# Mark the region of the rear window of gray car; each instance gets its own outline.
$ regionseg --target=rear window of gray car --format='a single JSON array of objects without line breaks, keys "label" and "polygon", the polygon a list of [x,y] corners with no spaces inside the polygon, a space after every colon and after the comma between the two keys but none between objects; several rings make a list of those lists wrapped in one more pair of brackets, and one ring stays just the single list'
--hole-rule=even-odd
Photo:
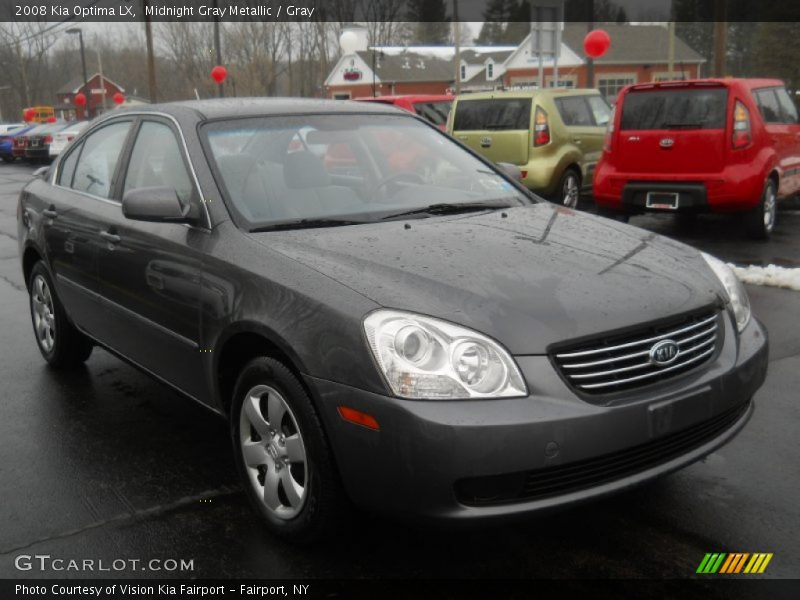
[{"label": "rear window of gray car", "polygon": [[487,130],[526,130],[530,129],[531,111],[531,98],[504,98],[502,99],[468,100],[462,100],[457,103],[453,127],[455,131]]},{"label": "rear window of gray car", "polygon": [[691,89],[679,89],[631,91],[624,97],[621,121],[621,130],[686,129],[724,129],[728,92],[725,88],[709,88]]}]

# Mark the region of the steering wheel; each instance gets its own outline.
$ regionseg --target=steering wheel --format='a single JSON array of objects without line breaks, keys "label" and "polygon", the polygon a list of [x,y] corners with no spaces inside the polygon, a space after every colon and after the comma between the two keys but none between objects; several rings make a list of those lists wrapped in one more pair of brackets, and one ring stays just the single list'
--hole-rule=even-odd
[{"label": "steering wheel", "polygon": [[424,184],[425,182],[422,176],[414,172],[408,171],[403,171],[389,175],[384,178],[374,186],[373,191],[377,191],[384,187],[393,183],[397,183],[404,180],[413,183],[417,183]]}]

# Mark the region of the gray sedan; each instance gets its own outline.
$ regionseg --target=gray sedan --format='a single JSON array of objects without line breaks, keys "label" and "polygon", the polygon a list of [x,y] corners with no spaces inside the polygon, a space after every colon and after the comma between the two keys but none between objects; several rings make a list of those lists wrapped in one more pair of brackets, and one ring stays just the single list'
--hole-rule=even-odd
[{"label": "gray sedan", "polygon": [[19,199],[19,248],[29,293],[34,336],[44,358],[56,369],[81,365],[99,345],[229,420],[233,450],[244,487],[258,515],[275,534],[308,541],[335,528],[348,504],[402,515],[461,520],[525,515],[622,490],[691,463],[728,441],[743,427],[753,411],[752,396],[764,381],[767,365],[767,333],[751,314],[746,292],[726,265],[689,247],[636,228],[549,204],[528,193],[516,180],[417,117],[389,107],[326,101],[266,99],[188,102],[117,112],[96,120],[74,140],[49,171],[26,185]]}]

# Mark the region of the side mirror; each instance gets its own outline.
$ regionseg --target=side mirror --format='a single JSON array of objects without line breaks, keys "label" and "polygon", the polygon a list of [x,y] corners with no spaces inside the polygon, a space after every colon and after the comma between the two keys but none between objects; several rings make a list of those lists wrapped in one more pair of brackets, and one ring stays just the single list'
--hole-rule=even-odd
[{"label": "side mirror", "polygon": [[523,179],[521,169],[516,165],[510,163],[504,162],[498,162],[496,164],[498,168],[504,172],[510,177],[516,181],[521,182]]},{"label": "side mirror", "polygon": [[128,190],[124,195],[122,201],[122,212],[125,217],[134,220],[153,222],[188,222],[194,218],[190,205],[184,205],[180,200],[175,189],[168,187],[146,187]]},{"label": "side mirror", "polygon": [[44,166],[35,170],[32,177],[41,179],[46,180],[49,174],[50,170],[50,166]]}]

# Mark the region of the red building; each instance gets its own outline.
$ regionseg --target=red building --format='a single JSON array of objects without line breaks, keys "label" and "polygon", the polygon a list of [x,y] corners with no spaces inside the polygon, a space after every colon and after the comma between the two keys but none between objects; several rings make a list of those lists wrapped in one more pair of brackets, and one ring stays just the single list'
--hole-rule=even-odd
[{"label": "red building", "polygon": [[[455,49],[451,46],[405,47],[367,47],[366,30],[355,25],[345,30],[340,40],[342,55],[325,82],[327,97],[340,99],[377,95],[442,93],[452,91],[457,72],[462,92],[485,91],[524,87],[537,87],[539,79],[539,61],[532,53],[530,37],[513,47],[462,47],[459,65],[455,64]],[[669,32],[665,24],[635,25],[605,23],[597,25],[608,32],[612,41],[610,50],[602,57],[594,61],[594,85],[612,102],[621,88],[634,83],[703,77],[702,69],[705,59],[679,38],[675,39],[672,71],[668,65]],[[545,87],[588,87],[588,68],[582,45],[587,30],[585,23],[565,23],[562,32],[562,42],[558,62],[548,59],[541,64]]]},{"label": "red building", "polygon": [[[61,112],[64,119],[72,116],[79,120],[91,118],[100,114],[106,110],[114,108],[113,96],[117,93],[125,93],[125,89],[107,77],[97,74],[91,75],[86,83],[80,78],[71,81],[56,92],[58,103],[55,107],[56,112]],[[86,105],[82,107],[75,106],[74,97],[81,92],[86,96]]]}]

